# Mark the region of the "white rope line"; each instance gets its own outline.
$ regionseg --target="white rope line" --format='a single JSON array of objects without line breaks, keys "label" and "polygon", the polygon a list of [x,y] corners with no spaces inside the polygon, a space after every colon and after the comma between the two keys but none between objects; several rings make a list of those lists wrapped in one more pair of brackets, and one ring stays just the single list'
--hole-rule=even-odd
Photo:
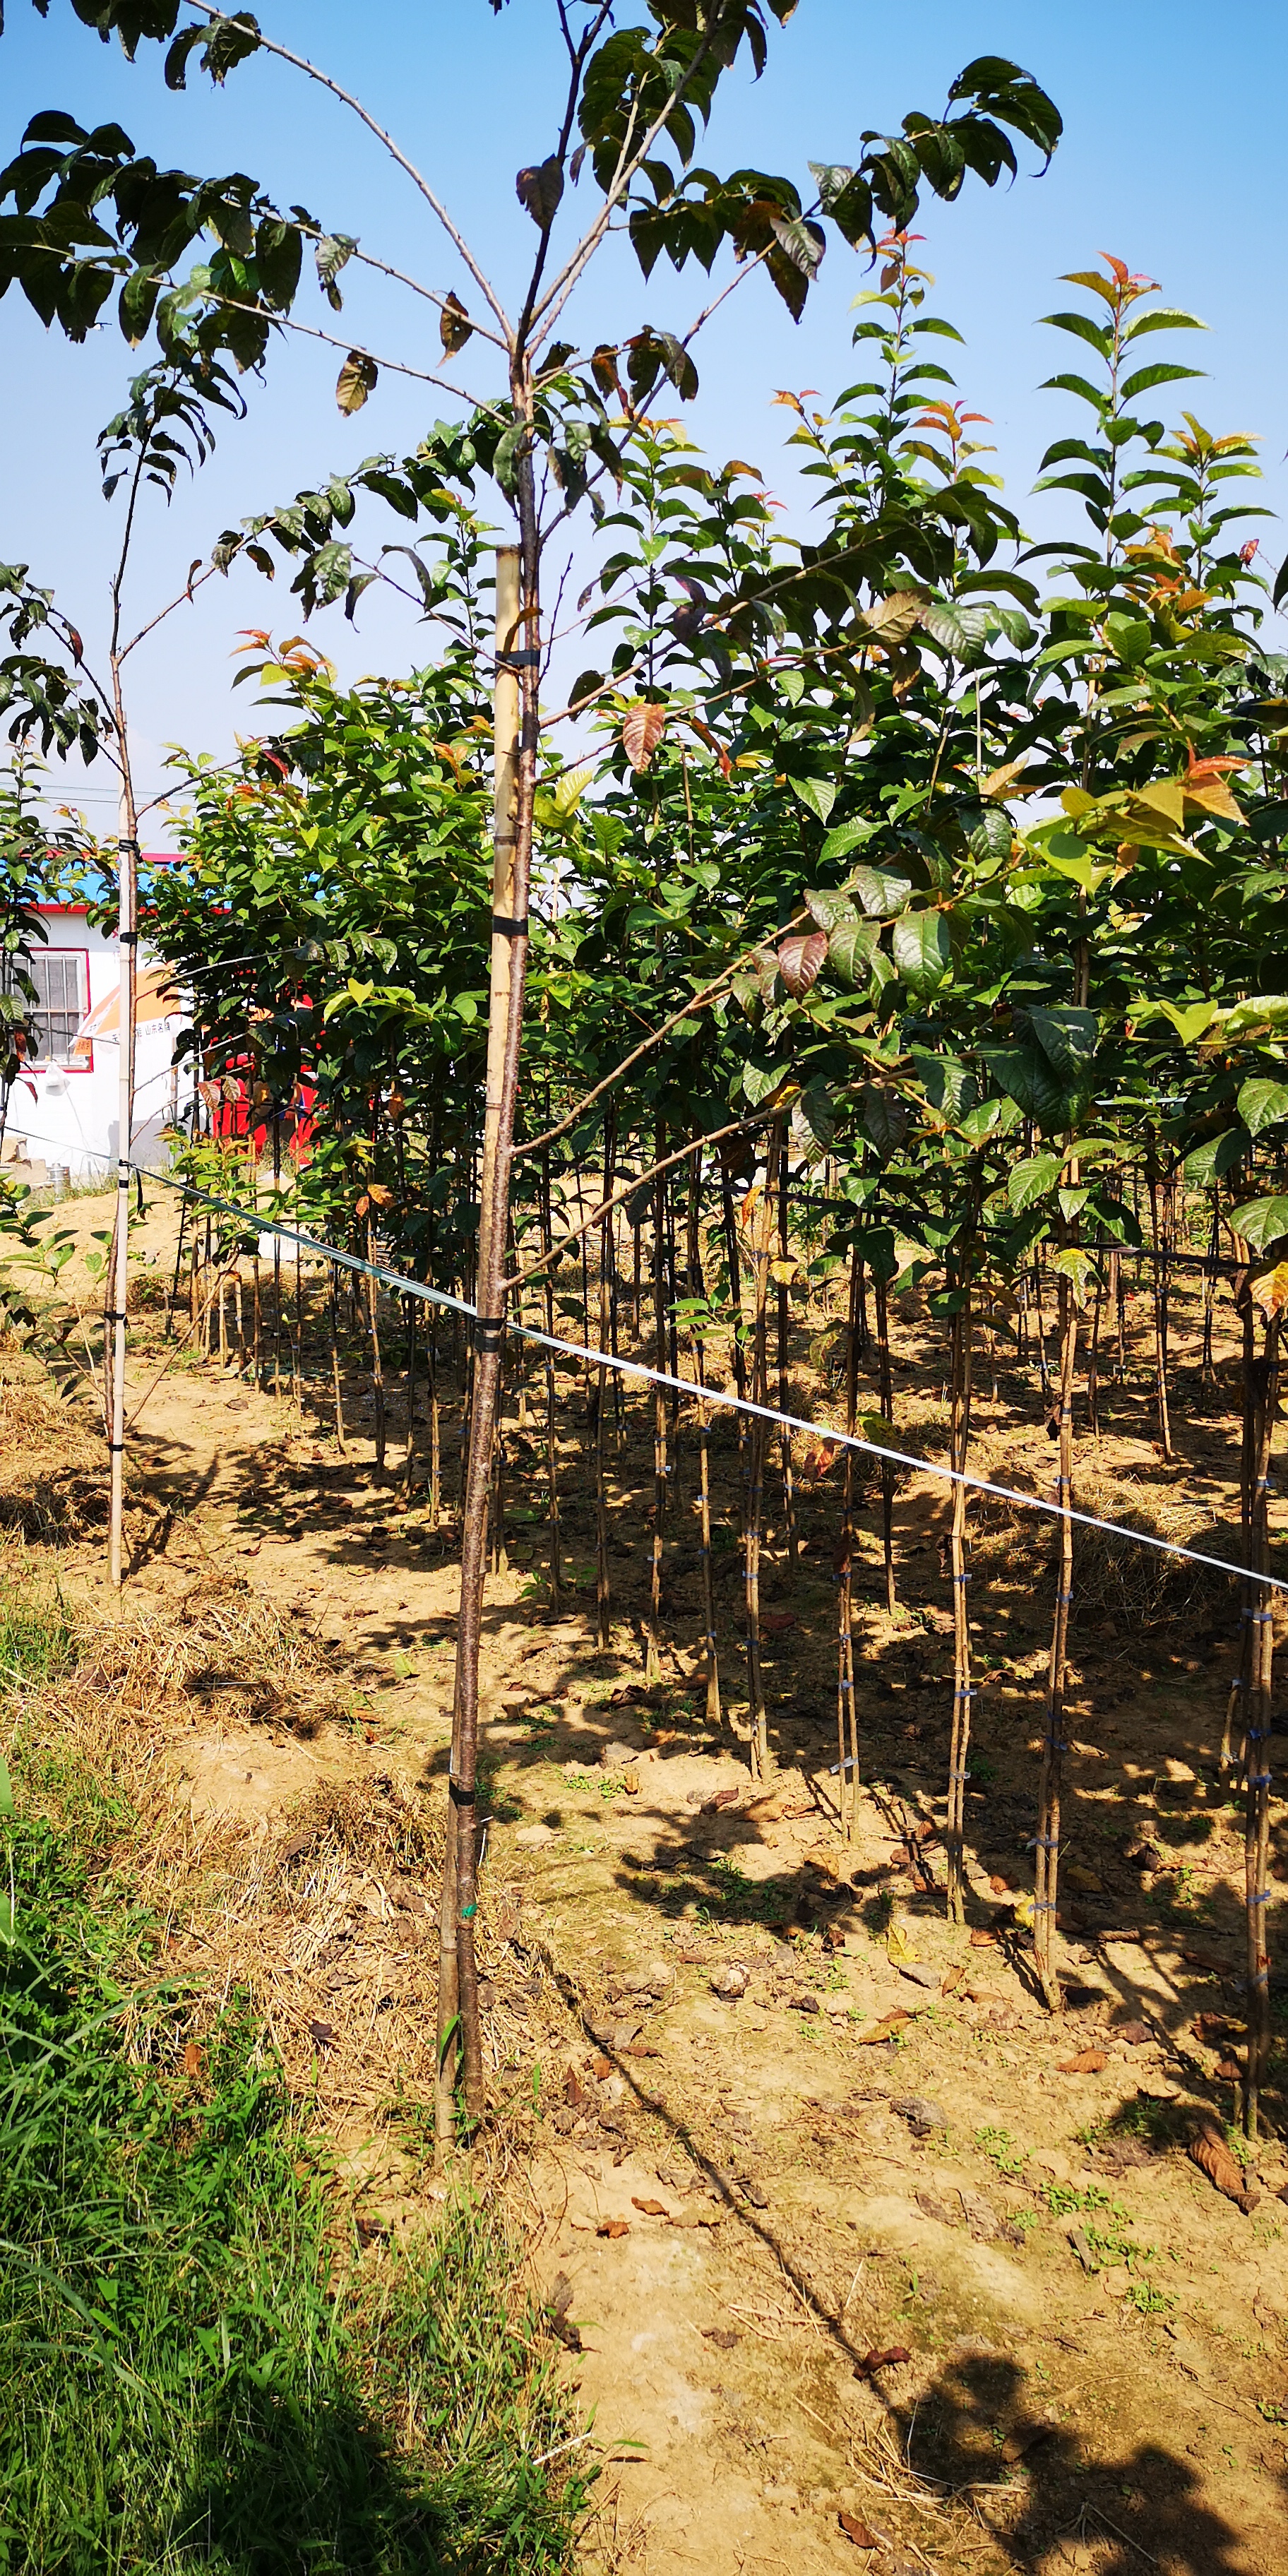
[{"label": "white rope line", "polygon": [[[1158,1553],[1203,1566],[1277,1592],[1288,1593],[1288,1581],[1124,1525],[837,1429],[585,1344],[576,1343],[507,1317],[503,1329],[536,1345],[707,1404],[811,1436],[829,1447],[848,1450],[1059,1519],[1125,1539]],[[249,1230],[271,1233],[322,1260],[372,1278],[400,1295],[410,1295],[479,1322],[478,1308],[462,1299],[330,1245],[259,1211],[243,1207],[193,1183],[131,1162],[129,1168],[243,1222]],[[119,1158],[82,1148],[88,1157],[114,1167]],[[48,1143],[52,1140],[29,1136],[31,1142]]]}]

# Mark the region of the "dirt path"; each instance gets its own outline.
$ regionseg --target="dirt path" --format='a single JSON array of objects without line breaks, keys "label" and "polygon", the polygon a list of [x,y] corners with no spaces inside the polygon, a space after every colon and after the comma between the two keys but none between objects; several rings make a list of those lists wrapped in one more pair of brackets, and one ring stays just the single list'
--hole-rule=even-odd
[{"label": "dirt path", "polygon": [[[706,1737],[688,1649],[660,1692],[644,1693],[629,1621],[600,1655],[584,1598],[552,1617],[521,1564],[489,1583],[482,1696],[489,1805],[489,2044],[512,2186],[533,2219],[535,2278],[569,2345],[567,2367],[608,2464],[587,2566],[710,2571],[1127,2569],[1153,2565],[1179,2576],[1271,2576],[1286,2564],[1288,2161],[1275,2140],[1254,2155],[1246,2211],[1220,2195],[1185,2152],[1196,2121],[1231,2115],[1218,2022],[1240,2015],[1236,1818],[1210,1772],[1214,1710],[1223,1705],[1229,1611],[1201,1594],[1164,1625],[1137,1627],[1121,1608],[1084,1621],[1073,1707],[1065,2017],[1053,2024],[1033,1998],[1022,1929],[1044,1606],[1006,1525],[980,1545],[997,1603],[970,1811],[971,1930],[950,1933],[936,1892],[948,1616],[936,1552],[940,1501],[913,1488],[900,1499],[901,1622],[864,1612],[866,1792],[850,1850],[833,1828],[831,1590],[820,1543],[794,1580],[778,1571],[777,1775],[757,1799],[735,1744]],[[374,1479],[369,1439],[335,1440],[282,1401],[182,1356],[144,1407],[138,1427],[130,1618],[192,1619],[239,1577],[299,1633],[327,1640],[345,1707],[312,1731],[220,1712],[217,1674],[165,1738],[197,1840],[231,1827],[275,1863],[310,1795],[346,1786],[375,1799],[442,1778],[449,1738],[456,1567],[419,1507]],[[277,2036],[346,2121],[362,2224],[397,2225],[436,2188],[394,2096],[420,2081],[433,1995],[427,1891],[369,1870],[307,1892]],[[327,1944],[360,1941],[373,2002],[361,2066],[327,2043]],[[68,1596],[93,1618],[109,1613],[96,1537],[66,1537],[58,1556]],[[1049,1482],[1049,1450],[998,1407],[981,1454]],[[1232,1430],[1226,1417],[1193,1424],[1187,1476],[1225,1496]],[[1151,1880],[1125,1856],[1143,1821],[1169,1837]],[[575,1514],[581,1470],[570,1438],[563,1466]],[[1152,1453],[1142,1425],[1127,1461],[1142,1476]],[[132,1402],[156,1374],[153,1356],[134,1362]]]}]

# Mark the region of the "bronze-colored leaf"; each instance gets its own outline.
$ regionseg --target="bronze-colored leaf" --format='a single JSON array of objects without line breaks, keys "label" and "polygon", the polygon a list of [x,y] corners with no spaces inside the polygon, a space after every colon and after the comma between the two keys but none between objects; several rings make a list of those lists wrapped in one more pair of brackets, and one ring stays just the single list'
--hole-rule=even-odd
[{"label": "bronze-colored leaf", "polygon": [[778,972],[789,995],[794,999],[800,998],[813,984],[828,953],[828,934],[821,929],[807,935],[797,935],[783,942],[777,953]]},{"label": "bronze-colored leaf", "polygon": [[666,709],[664,704],[654,701],[636,700],[627,707],[622,721],[621,738],[633,770],[638,774],[647,769],[666,729]]},{"label": "bronze-colored leaf", "polygon": [[627,2236],[630,2232],[629,2222],[619,2219],[607,2219],[599,2224],[596,2232],[599,2237],[615,2240]]},{"label": "bronze-colored leaf", "polygon": [[848,2539],[857,2547],[866,2551],[874,2551],[881,2545],[875,2533],[858,2517],[842,2509],[839,2515],[839,2527]]},{"label": "bronze-colored leaf", "polygon": [[1254,2203],[1258,2195],[1250,2191],[1243,2170],[1221,2136],[1214,2130],[1202,2130],[1189,2144],[1188,2155],[1208,2176],[1217,2190],[1246,2210]]},{"label": "bronze-colored leaf", "polygon": [[461,300],[453,290],[449,292],[440,311],[439,321],[442,344],[445,355],[452,356],[464,347],[473,334],[474,327]]},{"label": "bronze-colored leaf", "polygon": [[378,380],[378,369],[375,361],[363,352],[351,351],[340,371],[336,387],[337,405],[345,415],[352,415],[363,406],[375,388]]},{"label": "bronze-colored leaf", "polygon": [[668,2217],[669,2213],[664,2204],[655,2198],[643,2198],[632,2195],[632,2205],[643,2214],[653,2217]]},{"label": "bronze-colored leaf", "polygon": [[1102,2072],[1108,2062],[1108,2057],[1104,2051],[1089,2047],[1070,2060],[1060,2062],[1058,2071],[1067,2074],[1090,2074]]}]

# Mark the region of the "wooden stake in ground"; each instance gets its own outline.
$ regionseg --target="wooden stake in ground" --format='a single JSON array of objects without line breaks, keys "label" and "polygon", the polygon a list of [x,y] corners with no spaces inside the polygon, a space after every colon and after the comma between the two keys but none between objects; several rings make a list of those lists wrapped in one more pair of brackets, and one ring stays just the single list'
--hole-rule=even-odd
[{"label": "wooden stake in ground", "polygon": [[[1256,1586],[1252,1614],[1251,1688],[1248,1706],[1245,1812],[1245,1879],[1248,2033],[1243,2092],[1244,2130],[1250,2139],[1258,2135],[1259,2104],[1268,2066],[1271,2032],[1267,1922],[1270,1770],[1269,1747],[1272,1728],[1273,1612],[1271,1597],[1263,1586]],[[1269,1572],[1268,1500],[1270,1459],[1278,1397],[1280,1316],[1273,1311],[1267,1321],[1263,1351],[1253,1373],[1254,1465],[1250,1567],[1262,1573]]]},{"label": "wooden stake in ground", "polygon": [[1072,1403],[1077,1337],[1077,1310],[1070,1278],[1061,1272],[1058,1293],[1058,1320],[1060,1339],[1059,1454],[1058,1492],[1060,1507],[1058,1564],[1044,1725],[1035,1856],[1034,1942],[1038,1973],[1048,2008],[1057,2013],[1063,2007],[1055,1966],[1054,1942],[1058,1884],[1062,1758],[1066,1747],[1062,1735],[1073,1564],[1072,1481]]},{"label": "wooden stake in ground", "polygon": [[[886,1423],[894,1424],[893,1387],[888,1321],[887,1284],[883,1274],[874,1268],[874,1295],[877,1329],[881,1412]],[[893,1619],[898,1611],[893,1552],[894,1466],[888,1459],[881,1462],[882,1540],[887,1614]]]},{"label": "wooden stake in ground", "polygon": [[[845,1449],[842,1526],[839,1556],[838,1607],[838,1689],[837,1712],[838,1766],[838,1807],[843,1837],[850,1842],[855,1837],[859,1792],[859,1762],[853,1631],[854,1449]],[[857,1242],[851,1252],[846,1343],[846,1432],[852,1440],[857,1428],[858,1334],[864,1262]]]},{"label": "wooden stake in ground", "polygon": [[[946,1830],[948,1920],[959,1924],[964,1921],[963,1883],[964,1811],[972,1700],[971,1653],[966,1566],[967,1486],[961,1481],[951,1487],[950,1555],[954,1625],[954,1687]],[[965,1254],[965,1274],[960,1286],[962,1301],[952,1319],[952,1398],[950,1463],[959,1476],[964,1476],[969,1446],[973,1345],[971,1249],[968,1241]]]},{"label": "wooden stake in ground", "polygon": [[[478,1673],[489,1484],[497,1416],[505,1298],[505,1260],[511,1151],[518,1089],[537,739],[537,532],[530,456],[520,467],[519,500],[523,548],[497,549],[494,721],[494,856],[488,1034],[476,1273],[475,1360],[464,1503],[453,1731],[449,1784],[455,1827],[452,1903],[456,1933],[456,1996],[440,1977],[439,2051],[444,2058],[458,2023],[467,2109],[474,2121],[483,2107],[475,1948]],[[439,2146],[447,2144],[452,2097],[439,2085]]]},{"label": "wooden stake in ground", "polygon": [[[747,1496],[745,1526],[745,1575],[747,1630],[748,1718],[752,1779],[767,1779],[770,1761],[761,1651],[760,1575],[764,1495],[764,1473],[770,1426],[758,1415],[751,1419],[747,1441]],[[772,1230],[779,1155],[781,1151],[781,1122],[776,1122],[771,1134],[763,1190],[753,1184],[742,1213],[752,1226],[754,1250],[754,1310],[751,1401],[764,1408],[768,1403],[767,1317]]]},{"label": "wooden stake in ground", "polygon": [[[661,1384],[655,1381],[652,1388],[654,1451],[654,1489],[649,1620],[647,1629],[645,1683],[656,1686],[662,1679],[661,1648],[662,1590],[668,1465],[667,1400]],[[654,1367],[664,1374],[668,1357],[665,1265],[666,1229],[666,1176],[659,1172],[653,1186]],[[666,1155],[665,1131],[659,1126],[655,1142],[655,1160],[660,1163]]]},{"label": "wooden stake in ground", "polygon": [[113,1337],[109,1413],[110,1500],[109,1505],[109,1564],[111,1584],[118,1589],[123,1581],[123,1506],[125,1439],[125,1390],[132,1123],[134,1098],[137,994],[137,909],[138,853],[136,823],[127,761],[124,767],[121,792],[121,835],[118,844],[119,1029],[118,1140],[117,1179],[108,1319]]}]

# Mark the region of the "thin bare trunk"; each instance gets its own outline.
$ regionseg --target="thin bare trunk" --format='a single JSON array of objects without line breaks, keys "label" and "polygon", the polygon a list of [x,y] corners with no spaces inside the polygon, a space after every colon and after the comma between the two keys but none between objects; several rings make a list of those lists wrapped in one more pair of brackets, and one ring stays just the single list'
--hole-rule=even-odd
[{"label": "thin bare trunk", "polygon": [[1055,1945],[1062,1773],[1064,1705],[1073,1562],[1073,1525],[1070,1515],[1072,1476],[1072,1405],[1077,1335],[1077,1312],[1070,1280],[1062,1274],[1059,1279],[1058,1308],[1060,1339],[1059,1492],[1060,1504],[1058,1570],[1048,1674],[1035,1856],[1034,1938],[1037,1968],[1045,2000],[1053,2013],[1062,2010],[1062,1998],[1055,1967]]},{"label": "thin bare trunk", "polygon": [[[881,1411],[885,1421],[894,1424],[893,1389],[886,1280],[874,1271],[874,1300],[876,1313]],[[893,1548],[894,1468],[890,1461],[883,1460],[881,1466],[882,1543],[887,1614],[893,1619],[898,1611]]]}]

